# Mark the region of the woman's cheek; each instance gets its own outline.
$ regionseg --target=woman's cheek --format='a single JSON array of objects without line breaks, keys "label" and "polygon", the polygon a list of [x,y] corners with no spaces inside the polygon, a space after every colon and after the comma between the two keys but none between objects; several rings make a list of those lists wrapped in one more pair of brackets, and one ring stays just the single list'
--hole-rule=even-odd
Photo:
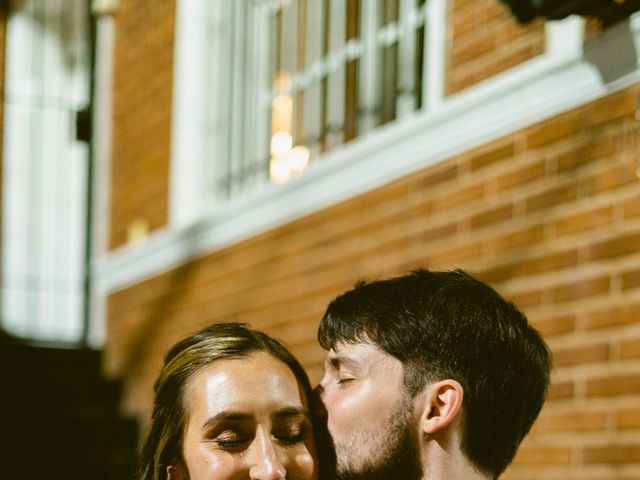
[{"label": "woman's cheek", "polygon": [[299,478],[302,480],[315,480],[317,477],[317,462],[314,456],[306,449],[304,451],[297,454],[295,458],[295,464],[297,472],[296,471],[297,476],[293,478]]}]

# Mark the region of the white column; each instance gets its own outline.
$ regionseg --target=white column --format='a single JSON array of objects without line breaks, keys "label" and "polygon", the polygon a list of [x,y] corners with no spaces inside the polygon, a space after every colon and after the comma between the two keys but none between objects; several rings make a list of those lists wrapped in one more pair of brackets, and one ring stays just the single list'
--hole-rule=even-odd
[{"label": "white column", "polygon": [[415,61],[416,43],[416,33],[417,27],[415,24],[417,18],[417,14],[415,6],[415,0],[400,0],[399,30],[398,41],[398,79],[397,83],[400,90],[404,92],[399,95],[396,104],[397,118],[399,119],[412,112],[415,108],[415,95],[412,93],[415,87],[415,73],[416,65]]},{"label": "white column", "polygon": [[584,37],[584,21],[581,17],[574,15],[558,21],[547,21],[545,24],[545,49],[547,54],[570,54],[581,53]]},{"label": "white column", "polygon": [[345,42],[345,23],[346,9],[344,0],[325,0],[330,2],[329,27],[329,43],[328,54],[332,68],[327,78],[327,125],[333,129],[327,133],[326,144],[329,149],[343,143],[345,92],[345,63],[344,56],[337,53],[343,51]]},{"label": "white column", "polygon": [[[323,1],[307,2],[306,37],[306,70],[309,71],[309,66],[321,59],[322,55],[322,35],[324,30],[323,19]],[[315,76],[313,80],[306,90],[304,96],[304,118],[303,122],[304,130],[302,138],[313,138],[314,143],[319,135],[322,128],[320,122],[321,108],[321,79]],[[310,149],[311,156],[315,156],[320,152],[317,144],[313,145],[307,145]]]},{"label": "white column", "polygon": [[423,105],[429,110],[437,109],[443,101],[445,93],[445,71],[446,27],[446,0],[428,0],[425,5],[427,9],[426,14],[425,40],[426,44],[424,49],[425,59],[423,63],[424,68],[423,75]]},{"label": "white column", "polygon": [[172,128],[170,171],[169,220],[171,228],[185,227],[198,219],[206,208],[203,174],[204,142],[206,115],[204,98],[208,79],[203,73],[203,67],[207,62],[208,50],[206,30],[207,21],[203,21],[208,13],[209,0],[176,0],[176,19],[174,52]]},{"label": "white column", "polygon": [[[92,233],[93,249],[93,257],[98,258],[108,253],[110,217],[110,188],[112,149],[112,115],[115,23],[112,14],[117,6],[117,2],[94,2],[93,11],[96,16],[96,36],[93,111],[93,195],[93,229]],[[101,348],[106,340],[106,294],[98,290],[93,284],[89,331],[87,336],[88,342],[93,348]]]},{"label": "white column", "polygon": [[359,88],[359,107],[363,112],[358,121],[358,137],[375,127],[378,114],[374,112],[380,100],[380,51],[376,38],[379,13],[379,6],[376,0],[368,0],[361,3],[361,37],[364,48],[360,61]]}]

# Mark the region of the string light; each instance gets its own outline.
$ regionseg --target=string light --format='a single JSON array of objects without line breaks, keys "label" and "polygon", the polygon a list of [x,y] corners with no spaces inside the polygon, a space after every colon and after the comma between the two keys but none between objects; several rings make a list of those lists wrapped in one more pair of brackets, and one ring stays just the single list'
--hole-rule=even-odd
[{"label": "string light", "polygon": [[300,146],[293,147],[289,153],[288,158],[289,165],[293,173],[300,174],[307,166],[310,155],[309,149],[302,145],[298,145]]},{"label": "string light", "polygon": [[286,183],[293,177],[301,174],[308,165],[310,154],[309,149],[303,145],[294,146],[292,134],[293,100],[290,92],[291,88],[291,76],[286,72],[280,72],[275,79],[274,86],[277,93],[272,100],[272,135],[270,145],[271,158],[270,163],[270,177],[272,182],[278,184]]}]

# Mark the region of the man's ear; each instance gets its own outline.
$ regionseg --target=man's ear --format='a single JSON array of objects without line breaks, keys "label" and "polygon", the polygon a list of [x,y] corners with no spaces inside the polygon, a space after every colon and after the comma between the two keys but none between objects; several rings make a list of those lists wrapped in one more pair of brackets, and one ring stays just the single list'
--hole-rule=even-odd
[{"label": "man's ear", "polygon": [[188,480],[189,478],[186,468],[183,465],[182,461],[176,460],[173,464],[166,466],[166,476],[167,480]]},{"label": "man's ear", "polygon": [[420,426],[422,431],[427,434],[432,434],[444,428],[454,420],[460,411],[463,400],[463,389],[459,382],[452,379],[445,379],[433,383],[428,386],[424,400],[424,409],[420,419]]}]

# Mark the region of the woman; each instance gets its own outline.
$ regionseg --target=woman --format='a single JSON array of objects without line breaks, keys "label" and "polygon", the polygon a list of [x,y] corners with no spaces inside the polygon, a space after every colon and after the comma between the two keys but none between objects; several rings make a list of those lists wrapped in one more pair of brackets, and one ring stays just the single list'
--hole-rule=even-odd
[{"label": "woman", "polygon": [[277,479],[314,480],[318,478],[318,465],[312,420],[309,413],[309,403],[312,393],[308,377],[299,363],[279,342],[242,324],[230,323],[212,325],[176,344],[167,354],[163,368],[155,385],[155,396],[151,429],[141,455],[140,480],[186,480]]}]

